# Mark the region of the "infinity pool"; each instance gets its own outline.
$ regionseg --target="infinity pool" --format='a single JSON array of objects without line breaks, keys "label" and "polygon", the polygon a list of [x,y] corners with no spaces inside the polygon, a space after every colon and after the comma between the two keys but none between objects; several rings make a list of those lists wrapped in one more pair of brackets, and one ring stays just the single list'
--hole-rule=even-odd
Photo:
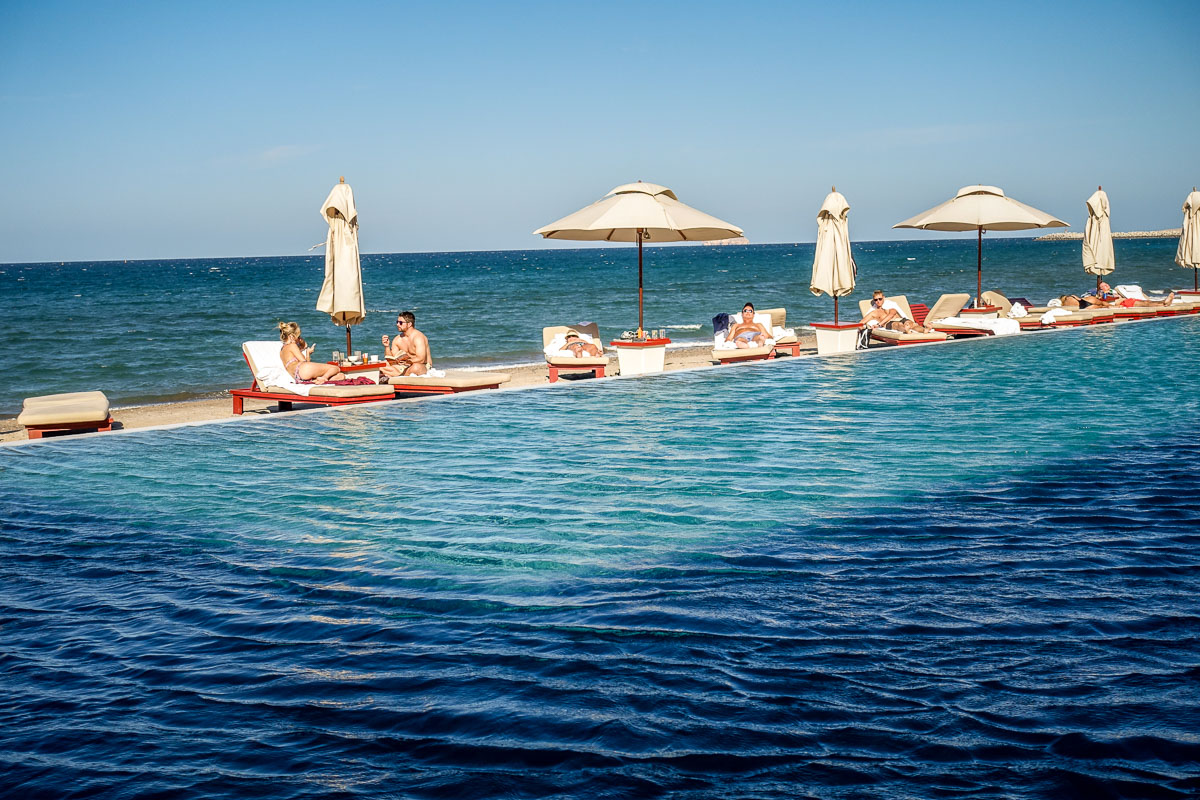
[{"label": "infinity pool", "polygon": [[994,797],[1185,796],[1200,792],[1200,490],[1199,319],[1182,318],[1040,335],[359,408],[0,448],[0,623],[3,630],[0,759],[4,796],[219,797]]}]

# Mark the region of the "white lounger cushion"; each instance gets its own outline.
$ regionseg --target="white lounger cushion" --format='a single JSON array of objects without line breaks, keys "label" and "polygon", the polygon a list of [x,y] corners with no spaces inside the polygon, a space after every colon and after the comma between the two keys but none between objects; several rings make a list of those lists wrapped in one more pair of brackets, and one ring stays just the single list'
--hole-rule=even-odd
[{"label": "white lounger cushion", "polygon": [[60,424],[98,422],[106,422],[109,416],[110,408],[108,398],[101,391],[90,391],[26,398],[23,404],[23,410],[17,419],[18,424],[26,426],[42,426]]},{"label": "white lounger cushion", "polygon": [[508,382],[511,378],[510,374],[467,370],[447,370],[438,375],[407,375],[388,378],[388,384],[392,386],[404,385],[418,386],[425,384],[458,388],[471,388],[488,386]]}]

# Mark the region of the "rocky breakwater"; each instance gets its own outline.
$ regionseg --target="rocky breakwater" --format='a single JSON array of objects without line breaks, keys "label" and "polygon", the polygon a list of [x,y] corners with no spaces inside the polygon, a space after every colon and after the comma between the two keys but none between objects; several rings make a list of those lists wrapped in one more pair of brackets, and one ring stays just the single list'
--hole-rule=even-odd
[{"label": "rocky breakwater", "polygon": [[[1137,231],[1115,232],[1111,235],[1115,239],[1162,238],[1178,238],[1181,234],[1181,228],[1150,231]],[[1081,240],[1085,237],[1082,232],[1056,232],[1037,237],[1034,241],[1058,241]]]}]

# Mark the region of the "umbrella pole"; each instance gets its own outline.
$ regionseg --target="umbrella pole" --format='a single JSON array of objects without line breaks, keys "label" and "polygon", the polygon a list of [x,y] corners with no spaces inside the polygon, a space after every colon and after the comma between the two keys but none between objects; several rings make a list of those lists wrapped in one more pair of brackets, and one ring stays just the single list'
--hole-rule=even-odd
[{"label": "umbrella pole", "polygon": [[644,331],[643,318],[643,229],[637,229],[638,243],[638,288],[639,310],[639,320],[638,329],[639,335]]},{"label": "umbrella pole", "polygon": [[977,261],[977,286],[976,307],[982,307],[982,301],[981,299],[982,291],[982,234],[983,228],[980,226],[978,230]]},{"label": "umbrella pole", "polygon": [[350,327],[348,324],[346,327],[346,349],[347,359],[352,352],[351,341],[351,332]]},{"label": "umbrella pole", "polygon": [[834,298],[834,325],[836,326],[838,323],[838,298],[835,294]]}]

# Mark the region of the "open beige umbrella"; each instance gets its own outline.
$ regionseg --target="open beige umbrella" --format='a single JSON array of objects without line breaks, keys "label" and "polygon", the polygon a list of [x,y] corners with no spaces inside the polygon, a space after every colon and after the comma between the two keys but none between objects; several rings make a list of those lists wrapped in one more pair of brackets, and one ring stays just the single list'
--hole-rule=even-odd
[{"label": "open beige umbrella", "polygon": [[1175,260],[1180,267],[1193,269],[1194,274],[1194,290],[1200,290],[1200,280],[1197,276],[1197,272],[1200,268],[1200,194],[1194,186],[1192,191],[1187,197],[1183,206],[1184,218],[1179,243]]},{"label": "open beige umbrella", "polygon": [[853,259],[848,231],[848,213],[850,208],[844,196],[836,191],[836,187],[831,187],[831,191],[825,199],[817,215],[818,229],[810,288],[814,295],[827,294],[834,299],[834,325],[838,324],[838,298],[852,293],[856,283],[856,265]]},{"label": "open beige umbrella", "polygon": [[1108,198],[1101,186],[1090,196],[1086,202],[1088,217],[1086,224],[1082,252],[1084,271],[1097,276],[1097,288],[1101,280],[1101,276],[1109,274],[1115,270],[1115,263],[1110,220],[1110,210]]},{"label": "open beige umbrella", "polygon": [[1007,231],[1054,227],[1068,227],[1068,224],[1046,213],[1006,196],[1001,188],[984,185],[962,187],[953,199],[893,226],[895,228],[912,228],[943,231],[961,231],[978,230],[977,279],[977,305],[982,292],[982,235],[985,230]]},{"label": "open beige umbrella", "polygon": [[673,191],[663,186],[638,181],[616,187],[601,199],[576,212],[533,232],[548,239],[595,241],[638,242],[638,279],[639,331],[643,330],[643,241],[706,241],[740,237],[744,232],[735,226],[679,202]]},{"label": "open beige umbrella", "polygon": [[365,318],[365,308],[363,299],[358,244],[358,218],[351,187],[345,183],[344,176],[333,188],[321,207],[321,215],[329,225],[325,248],[325,277],[315,309],[330,314],[333,324],[346,326],[346,353],[351,351],[350,326],[361,323]]}]

